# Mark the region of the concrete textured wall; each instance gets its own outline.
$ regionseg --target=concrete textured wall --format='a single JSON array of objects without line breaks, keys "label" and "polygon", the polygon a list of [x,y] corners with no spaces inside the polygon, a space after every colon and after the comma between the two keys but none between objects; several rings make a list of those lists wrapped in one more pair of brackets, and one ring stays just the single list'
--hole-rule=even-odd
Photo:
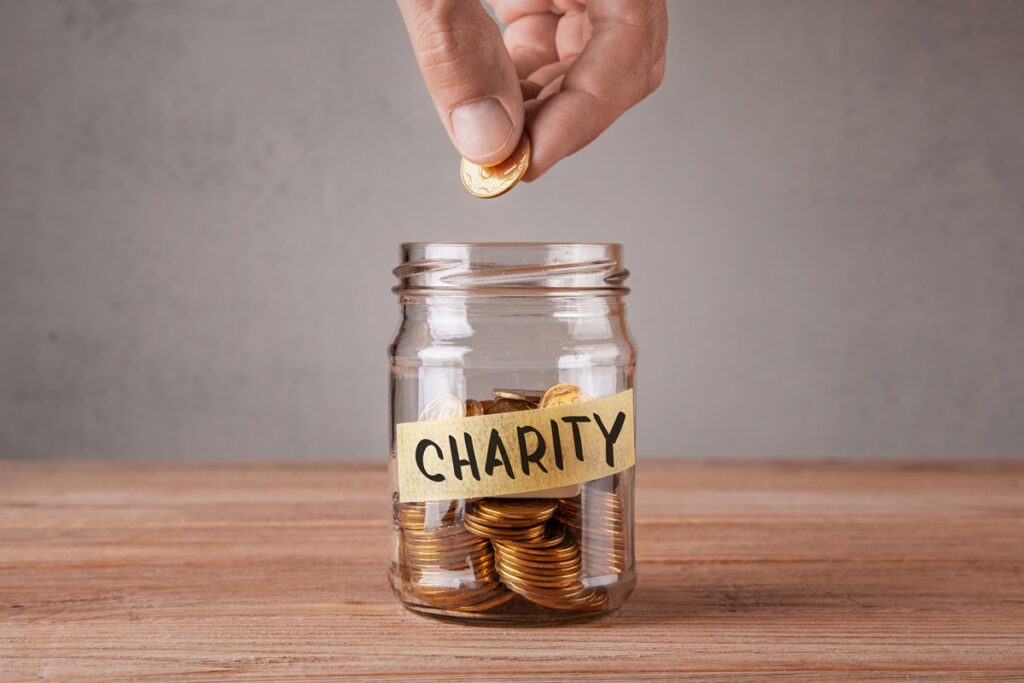
[{"label": "concrete textured wall", "polygon": [[400,240],[623,240],[632,272],[631,323],[640,346],[640,451],[651,456],[1024,456],[1024,4],[1018,0],[729,0],[671,1],[670,61],[664,87],[599,140],[536,183],[493,202],[474,201],[458,185],[457,162],[420,82],[396,8],[388,1],[312,0],[0,0],[0,457],[384,457],[386,428],[386,347],[397,320],[391,274]]}]

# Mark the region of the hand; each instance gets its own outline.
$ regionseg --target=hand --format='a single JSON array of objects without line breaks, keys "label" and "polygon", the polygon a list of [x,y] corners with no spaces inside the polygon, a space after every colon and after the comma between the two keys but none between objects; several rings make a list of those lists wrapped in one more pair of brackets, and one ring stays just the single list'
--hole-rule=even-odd
[{"label": "hand", "polygon": [[445,129],[460,155],[483,166],[497,163],[510,156],[526,126],[532,142],[532,160],[524,180],[535,180],[562,159],[585,147],[627,110],[656,89],[663,79],[667,33],[666,0],[487,0],[506,27],[504,36],[478,0],[397,0],[420,68]]}]

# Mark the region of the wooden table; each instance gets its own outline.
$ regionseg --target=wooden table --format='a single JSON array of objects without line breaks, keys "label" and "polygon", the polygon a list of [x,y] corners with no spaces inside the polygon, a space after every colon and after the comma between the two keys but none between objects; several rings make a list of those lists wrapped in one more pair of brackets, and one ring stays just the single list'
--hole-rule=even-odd
[{"label": "wooden table", "polygon": [[640,582],[630,602],[616,615],[588,624],[544,629],[483,628],[442,623],[405,612],[391,597],[384,566],[388,498],[383,464],[97,463],[0,461],[0,680],[197,680],[406,680],[416,675],[433,681],[538,680],[799,680],[1024,680],[1024,461],[997,463],[728,463],[643,461],[639,469],[637,540]]}]

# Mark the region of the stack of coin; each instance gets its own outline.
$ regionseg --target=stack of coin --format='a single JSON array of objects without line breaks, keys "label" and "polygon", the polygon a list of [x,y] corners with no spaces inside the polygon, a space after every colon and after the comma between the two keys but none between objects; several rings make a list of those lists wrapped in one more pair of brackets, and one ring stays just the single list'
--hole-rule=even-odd
[{"label": "stack of coin", "polygon": [[463,506],[456,501],[403,504],[399,509],[398,519],[402,532],[401,540],[407,578],[417,596],[429,606],[462,611],[485,611],[509,601],[513,596],[502,584],[495,570],[493,550],[488,541],[468,532],[459,520]]},{"label": "stack of coin", "polygon": [[603,592],[585,586],[582,581],[582,562],[578,546],[562,527],[554,527],[541,539],[523,542],[492,540],[495,553],[497,571],[503,583],[511,590],[535,604],[551,609],[583,612],[600,609],[606,605],[607,597]]},{"label": "stack of coin", "polygon": [[599,490],[591,487],[580,496],[560,500],[556,518],[562,522],[579,544],[584,562],[584,575],[588,577],[618,573],[626,571],[626,544],[624,511],[620,496],[616,493]]},{"label": "stack of coin", "polygon": [[503,540],[511,542],[526,542],[538,540],[544,537],[547,521],[552,518],[558,507],[557,500],[487,498],[470,505],[465,512],[464,523],[467,530],[478,537],[494,540]]},{"label": "stack of coin", "polygon": [[581,581],[582,562],[578,546],[560,525],[548,524],[560,506],[557,499],[516,499],[490,498],[478,501],[467,509],[463,520],[467,529],[474,534],[490,540],[494,549],[496,570],[505,586],[534,603],[551,609],[568,610],[583,610],[599,608],[604,605],[605,594],[585,587]]}]

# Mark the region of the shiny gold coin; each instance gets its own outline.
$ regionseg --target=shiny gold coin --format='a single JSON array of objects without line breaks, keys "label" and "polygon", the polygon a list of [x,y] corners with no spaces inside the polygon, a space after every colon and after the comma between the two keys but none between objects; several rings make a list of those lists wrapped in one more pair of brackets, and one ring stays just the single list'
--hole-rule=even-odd
[{"label": "shiny gold coin", "polygon": [[517,146],[508,158],[493,166],[481,166],[461,158],[460,169],[460,178],[466,190],[475,196],[481,198],[492,198],[502,195],[516,185],[528,170],[531,152],[530,137],[524,131]]},{"label": "shiny gold coin", "polygon": [[493,556],[489,548],[472,552],[460,552],[447,554],[443,553],[434,553],[413,551],[406,548],[406,559],[413,566],[424,569],[442,567],[451,568],[464,567],[470,564],[485,564],[493,561]]},{"label": "shiny gold coin", "polygon": [[421,503],[419,507],[404,506],[399,509],[398,516],[399,524],[405,529],[409,530],[424,531],[432,529],[439,529],[454,524],[457,514],[457,508],[447,507],[431,503],[431,508],[427,509]]},{"label": "shiny gold coin", "polygon": [[546,408],[573,404],[579,402],[591,400],[591,397],[581,390],[578,386],[566,383],[554,385],[546,391],[539,404],[541,408]]},{"label": "shiny gold coin", "polygon": [[481,402],[473,399],[467,399],[465,403],[465,416],[470,417],[482,415],[484,414],[484,409]]},{"label": "shiny gold coin", "polygon": [[417,586],[416,591],[420,598],[431,603],[437,607],[453,607],[475,603],[505,589],[500,582],[492,582],[487,584],[482,584],[476,588],[468,588],[464,586],[456,587]]},{"label": "shiny gold coin", "polygon": [[525,527],[509,528],[495,527],[479,523],[468,517],[463,521],[467,530],[482,537],[491,539],[516,540],[521,540],[528,541],[544,537],[544,525],[542,524],[532,527]]},{"label": "shiny gold coin", "polygon": [[501,550],[495,551],[494,560],[529,568],[534,564],[533,569],[554,571],[559,570],[570,570],[581,562],[581,554],[574,549],[572,553],[556,552],[550,552],[545,555],[537,554],[526,554]]},{"label": "shiny gold coin", "polygon": [[560,546],[540,549],[530,548],[527,544],[514,541],[507,541],[503,539],[493,539],[492,544],[496,553],[503,553],[530,559],[549,560],[560,560],[577,556],[579,551],[574,542],[570,541]]},{"label": "shiny gold coin", "polygon": [[480,556],[468,562],[464,559],[454,561],[442,560],[425,560],[421,561],[410,557],[406,558],[410,574],[424,575],[429,574],[437,577],[450,579],[457,575],[466,579],[472,572],[478,579],[482,576],[488,576],[494,572],[495,568],[493,556]]},{"label": "shiny gold coin", "polygon": [[521,568],[525,571],[534,570],[539,573],[567,573],[580,567],[583,561],[578,556],[555,561],[544,559],[527,559],[499,552],[496,556],[496,563]]},{"label": "shiny gold coin", "polygon": [[536,587],[527,582],[523,582],[510,577],[503,579],[503,583],[510,589],[530,600],[539,604],[557,609],[571,609],[571,605],[576,601],[584,597],[587,589],[578,581],[569,586],[544,588]]},{"label": "shiny gold coin", "polygon": [[581,582],[582,572],[581,567],[562,572],[533,572],[498,562],[496,566],[497,572],[503,582],[516,581],[522,582],[524,586],[528,586],[535,589],[561,589],[573,586]]},{"label": "shiny gold coin", "polygon": [[509,567],[498,566],[498,573],[503,583],[509,587],[517,582],[524,591],[539,591],[554,590],[561,591],[573,589],[581,584],[579,571],[563,576],[554,575],[548,576],[541,576],[524,573]]},{"label": "shiny gold coin", "polygon": [[478,549],[447,552],[449,551],[420,551],[406,548],[406,557],[420,567],[425,567],[444,563],[465,565],[469,562],[480,562],[491,561],[493,557],[490,547]]},{"label": "shiny gold coin", "polygon": [[457,582],[463,583],[473,581],[479,583],[494,583],[500,580],[495,566],[475,566],[469,567],[440,568],[419,570],[411,569],[408,574],[413,580],[421,585],[436,586],[448,586]]},{"label": "shiny gold coin", "polygon": [[535,409],[538,405],[529,401],[514,399],[499,399],[489,407],[485,409],[485,414],[489,415],[496,414],[522,411]]},{"label": "shiny gold coin", "polygon": [[549,531],[547,535],[543,538],[528,542],[520,542],[516,544],[516,548],[523,548],[529,550],[541,550],[548,549],[563,545],[566,538],[566,533],[563,527],[553,531]]},{"label": "shiny gold coin", "polygon": [[533,585],[530,581],[511,576],[503,576],[502,581],[507,587],[523,595],[534,595],[543,596],[551,599],[560,597],[568,598],[580,595],[586,590],[585,586],[578,580],[562,586],[551,586],[543,587]]},{"label": "shiny gold coin", "polygon": [[541,390],[513,389],[504,389],[496,388],[491,391],[497,400],[502,398],[528,401],[534,403],[539,403],[545,392]]},{"label": "shiny gold coin", "polygon": [[490,549],[486,539],[481,539],[469,533],[464,531],[463,535],[441,539],[406,539],[406,550],[421,553],[451,553],[463,551],[469,552]]},{"label": "shiny gold coin", "polygon": [[474,507],[474,511],[512,520],[525,519],[529,520],[546,521],[554,515],[558,508],[558,500],[530,499],[498,499],[490,498],[479,501]]},{"label": "shiny gold coin", "polygon": [[595,590],[588,590],[570,598],[560,598],[553,600],[549,600],[544,595],[532,596],[529,598],[540,605],[551,609],[575,611],[589,611],[602,609],[607,603],[607,599],[606,595]]},{"label": "shiny gold coin", "polygon": [[545,520],[533,520],[529,519],[517,520],[507,519],[481,511],[472,511],[466,513],[465,518],[474,522],[481,527],[511,530],[534,526]]},{"label": "shiny gold coin", "polygon": [[460,524],[458,527],[447,528],[441,531],[427,532],[420,532],[407,530],[403,531],[407,547],[419,549],[435,549],[439,548],[454,549],[465,547],[487,547],[486,541],[473,536],[466,531]]},{"label": "shiny gold coin", "polygon": [[443,535],[435,532],[412,532],[407,530],[403,532],[405,545],[408,550],[423,551],[449,549],[454,550],[478,547],[469,540],[474,537],[467,533],[465,529],[461,527],[461,533],[455,534],[450,533],[446,530]]},{"label": "shiny gold coin", "polygon": [[466,412],[466,407],[463,401],[454,395],[446,394],[438,397],[433,400],[424,408],[419,417],[419,421],[430,421],[464,417]]},{"label": "shiny gold coin", "polygon": [[463,605],[456,608],[458,611],[471,612],[486,611],[505,604],[515,597],[515,593],[504,589],[496,593],[494,597],[489,597],[481,602]]},{"label": "shiny gold coin", "polygon": [[433,530],[420,530],[412,528],[403,528],[403,533],[408,542],[414,543],[418,541],[427,542],[444,542],[463,537],[465,533],[465,529],[461,526],[450,526]]},{"label": "shiny gold coin", "polygon": [[501,539],[492,539],[491,545],[495,553],[500,553],[526,559],[544,561],[556,561],[569,558],[578,553],[578,546],[571,538],[567,538],[556,546],[546,545],[535,546],[536,541],[525,541]]},{"label": "shiny gold coin", "polygon": [[497,514],[489,510],[475,507],[465,512],[464,519],[470,519],[482,525],[491,526],[498,528],[518,528],[537,525],[546,521],[551,517],[545,516],[519,517],[503,516],[505,515]]}]

